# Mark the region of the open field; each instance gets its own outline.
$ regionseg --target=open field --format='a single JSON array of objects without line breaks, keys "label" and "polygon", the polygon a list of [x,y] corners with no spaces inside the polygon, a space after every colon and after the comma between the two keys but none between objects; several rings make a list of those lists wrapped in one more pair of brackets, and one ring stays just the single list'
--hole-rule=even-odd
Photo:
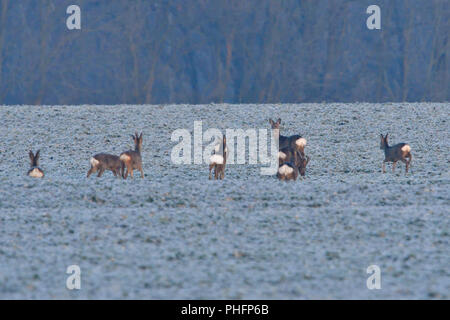
[{"label": "open field", "polygon": [[[360,104],[251,105],[79,106],[34,106],[0,107],[0,298],[52,298],[239,299],[371,299],[450,298],[450,248],[449,103],[381,104]],[[170,156],[173,145],[170,139],[173,130],[184,128],[193,131],[193,122],[203,120],[203,128],[269,128],[268,118],[283,118],[282,134],[300,133],[308,139],[307,153],[311,158],[306,179],[290,183],[278,182],[275,177],[261,175],[258,166],[232,165],[227,167],[224,181],[208,181],[208,165],[173,165]],[[86,179],[90,157],[99,152],[119,153],[131,147],[131,135],[135,130],[144,132],[143,156],[145,180],[136,171],[134,180],[118,180],[107,171],[101,179]],[[389,164],[385,175],[380,172],[384,154],[379,148],[379,135],[389,131],[391,144],[407,141],[411,146],[413,158],[410,174],[404,176],[404,164],[399,164],[394,175]],[[45,179],[37,180],[25,176],[29,166],[27,151],[41,149],[41,167],[46,173]],[[66,289],[66,267],[78,264],[81,268],[82,287],[80,291]],[[366,268],[374,263],[381,268],[382,290],[368,290]]]}]

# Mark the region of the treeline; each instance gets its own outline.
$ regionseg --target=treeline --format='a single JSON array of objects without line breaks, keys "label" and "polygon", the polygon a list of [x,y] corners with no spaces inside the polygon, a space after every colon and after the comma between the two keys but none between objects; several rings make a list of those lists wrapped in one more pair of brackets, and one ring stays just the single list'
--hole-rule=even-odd
[{"label": "treeline", "polygon": [[[349,101],[449,101],[448,71],[450,7],[448,0],[302,0],[123,0],[119,1],[71,0],[0,0],[0,104],[81,104],[208,103],[212,102],[251,103]],[[75,3],[81,7],[82,29],[69,31],[66,26],[66,7]],[[382,30],[368,30],[366,26],[366,9],[372,3],[381,7]]]}]

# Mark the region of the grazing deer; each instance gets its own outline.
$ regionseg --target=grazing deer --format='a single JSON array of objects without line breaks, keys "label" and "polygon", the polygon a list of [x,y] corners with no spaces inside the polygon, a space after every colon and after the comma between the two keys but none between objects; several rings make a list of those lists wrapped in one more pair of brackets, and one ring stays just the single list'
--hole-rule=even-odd
[{"label": "grazing deer", "polygon": [[298,175],[298,167],[293,164],[289,162],[286,162],[280,165],[277,173],[277,177],[279,180],[286,181],[292,180],[294,181],[297,179]]},{"label": "grazing deer", "polygon": [[284,148],[280,150],[278,155],[279,157],[279,164],[280,166],[285,163],[289,163],[294,165],[298,170],[301,176],[305,176],[306,172],[306,167],[309,162],[310,158],[307,156],[305,156],[303,152],[299,150],[291,149],[293,148],[287,147],[289,148]]},{"label": "grazing deer", "polygon": [[279,118],[276,123],[271,119],[269,119],[269,123],[271,124],[272,129],[277,129],[278,135],[274,138],[278,138],[279,144],[279,149],[282,149],[288,147],[299,150],[300,152],[304,154],[304,146],[305,148],[307,142],[305,138],[301,137],[301,135],[283,136],[280,133],[280,129],[281,119]]},{"label": "grazing deer", "polygon": [[[393,162],[392,171],[395,172],[395,167],[398,160],[403,161],[406,165],[405,174],[407,173],[412,159],[411,148],[408,144],[404,143],[400,143],[393,146],[388,146],[388,133],[385,137],[382,133],[380,136],[381,140],[380,145],[380,149],[384,150],[385,155],[385,159],[383,160],[382,167],[382,172],[385,173],[385,162]],[[405,159],[408,158],[408,160]]]},{"label": "grazing deer", "polygon": [[143,136],[142,132],[139,137],[137,131],[134,136],[132,135],[134,142],[135,146],[135,150],[131,150],[124,152],[120,155],[120,159],[124,164],[127,170],[123,173],[123,177],[125,180],[130,172],[131,179],[133,177],[133,169],[139,170],[141,174],[141,178],[144,178],[144,174],[142,166],[142,159],[141,155],[142,149]]},{"label": "grazing deer", "polygon": [[36,178],[40,178],[44,177],[44,173],[43,170],[38,167],[39,165],[40,150],[37,151],[36,154],[32,154],[34,153],[30,150],[29,152],[29,156],[31,163],[31,167],[27,174],[28,176]]},{"label": "grazing deer", "polygon": [[123,176],[124,167],[124,163],[120,159],[118,156],[107,154],[102,153],[94,156],[90,159],[91,168],[89,170],[87,174],[87,179],[93,173],[98,172],[97,177],[101,177],[105,170],[109,170],[113,172],[114,176],[119,178]]},{"label": "grazing deer", "polygon": [[211,173],[214,168],[214,178],[215,180],[219,179],[223,180],[224,179],[224,175],[227,157],[228,151],[228,149],[226,145],[226,137],[227,136],[223,135],[222,142],[217,145],[214,150],[214,154],[210,157],[209,174],[209,179],[212,179]]}]

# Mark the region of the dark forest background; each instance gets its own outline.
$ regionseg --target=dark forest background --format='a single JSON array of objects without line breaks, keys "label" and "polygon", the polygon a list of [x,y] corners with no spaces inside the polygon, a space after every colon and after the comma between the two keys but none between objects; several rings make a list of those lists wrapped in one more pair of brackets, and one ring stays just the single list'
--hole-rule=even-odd
[{"label": "dark forest background", "polygon": [[[220,0],[113,0],[0,0],[0,104],[86,104],[207,103],[213,102],[250,103],[349,101],[449,101],[449,58],[450,0]],[[72,4],[80,5],[82,12],[82,31],[69,31],[66,27],[66,8]],[[368,30],[366,8],[374,3],[381,7],[382,30]]]}]

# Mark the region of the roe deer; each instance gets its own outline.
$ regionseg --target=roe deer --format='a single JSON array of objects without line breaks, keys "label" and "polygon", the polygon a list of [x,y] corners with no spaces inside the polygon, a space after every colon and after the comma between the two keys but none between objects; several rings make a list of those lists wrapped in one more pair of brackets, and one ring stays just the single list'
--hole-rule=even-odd
[{"label": "roe deer", "polygon": [[36,154],[33,154],[33,153],[30,149],[29,154],[29,155],[31,163],[31,167],[27,174],[28,176],[36,178],[40,178],[44,177],[44,173],[43,170],[38,167],[39,165],[40,150],[37,151]]},{"label": "roe deer", "polygon": [[120,155],[120,160],[123,161],[126,171],[122,173],[125,180],[130,172],[131,179],[133,177],[133,169],[139,170],[141,174],[141,178],[144,178],[144,174],[142,166],[142,159],[141,155],[142,149],[143,136],[142,132],[139,137],[137,131],[134,136],[132,135],[134,142],[135,146],[135,150],[131,150],[124,152]]},{"label": "roe deer", "polygon": [[298,168],[293,164],[289,162],[286,162],[280,165],[277,173],[277,177],[278,179],[283,181],[296,180],[298,176]]},{"label": "roe deer", "polygon": [[285,163],[289,163],[294,165],[298,170],[301,176],[305,176],[306,172],[306,167],[309,162],[310,158],[307,156],[305,156],[303,152],[299,150],[291,149],[293,148],[287,147],[289,148],[284,148],[280,150],[278,155],[279,157],[279,164],[280,166]]},{"label": "roe deer", "polygon": [[304,146],[305,148],[307,142],[305,138],[301,137],[301,135],[284,136],[280,134],[280,129],[281,119],[279,118],[276,123],[271,119],[269,119],[269,123],[271,124],[272,129],[278,129],[279,150],[288,147],[299,150],[300,152],[304,154]]},{"label": "roe deer", "polygon": [[98,172],[97,177],[101,177],[105,170],[109,170],[113,172],[114,176],[119,178],[123,176],[124,167],[124,163],[120,159],[118,156],[102,153],[93,156],[90,160],[91,167],[87,174],[87,179],[93,173]]},{"label": "roe deer", "polygon": [[[382,133],[380,136],[381,140],[380,145],[380,149],[384,150],[385,155],[385,159],[383,160],[382,167],[382,172],[385,173],[385,162],[393,162],[392,171],[395,172],[395,168],[397,161],[401,161],[406,164],[405,175],[408,171],[412,158],[411,152],[411,148],[408,144],[404,143],[400,143],[393,146],[388,146],[388,133],[384,137]],[[405,159],[408,158],[408,160]]]},{"label": "roe deer", "polygon": [[227,136],[223,135],[222,140],[222,142],[215,147],[214,154],[210,157],[209,174],[209,179],[212,179],[211,172],[213,168],[214,170],[214,178],[215,180],[219,179],[223,180],[224,179],[224,175],[227,157],[228,150],[226,144],[226,137]]}]

